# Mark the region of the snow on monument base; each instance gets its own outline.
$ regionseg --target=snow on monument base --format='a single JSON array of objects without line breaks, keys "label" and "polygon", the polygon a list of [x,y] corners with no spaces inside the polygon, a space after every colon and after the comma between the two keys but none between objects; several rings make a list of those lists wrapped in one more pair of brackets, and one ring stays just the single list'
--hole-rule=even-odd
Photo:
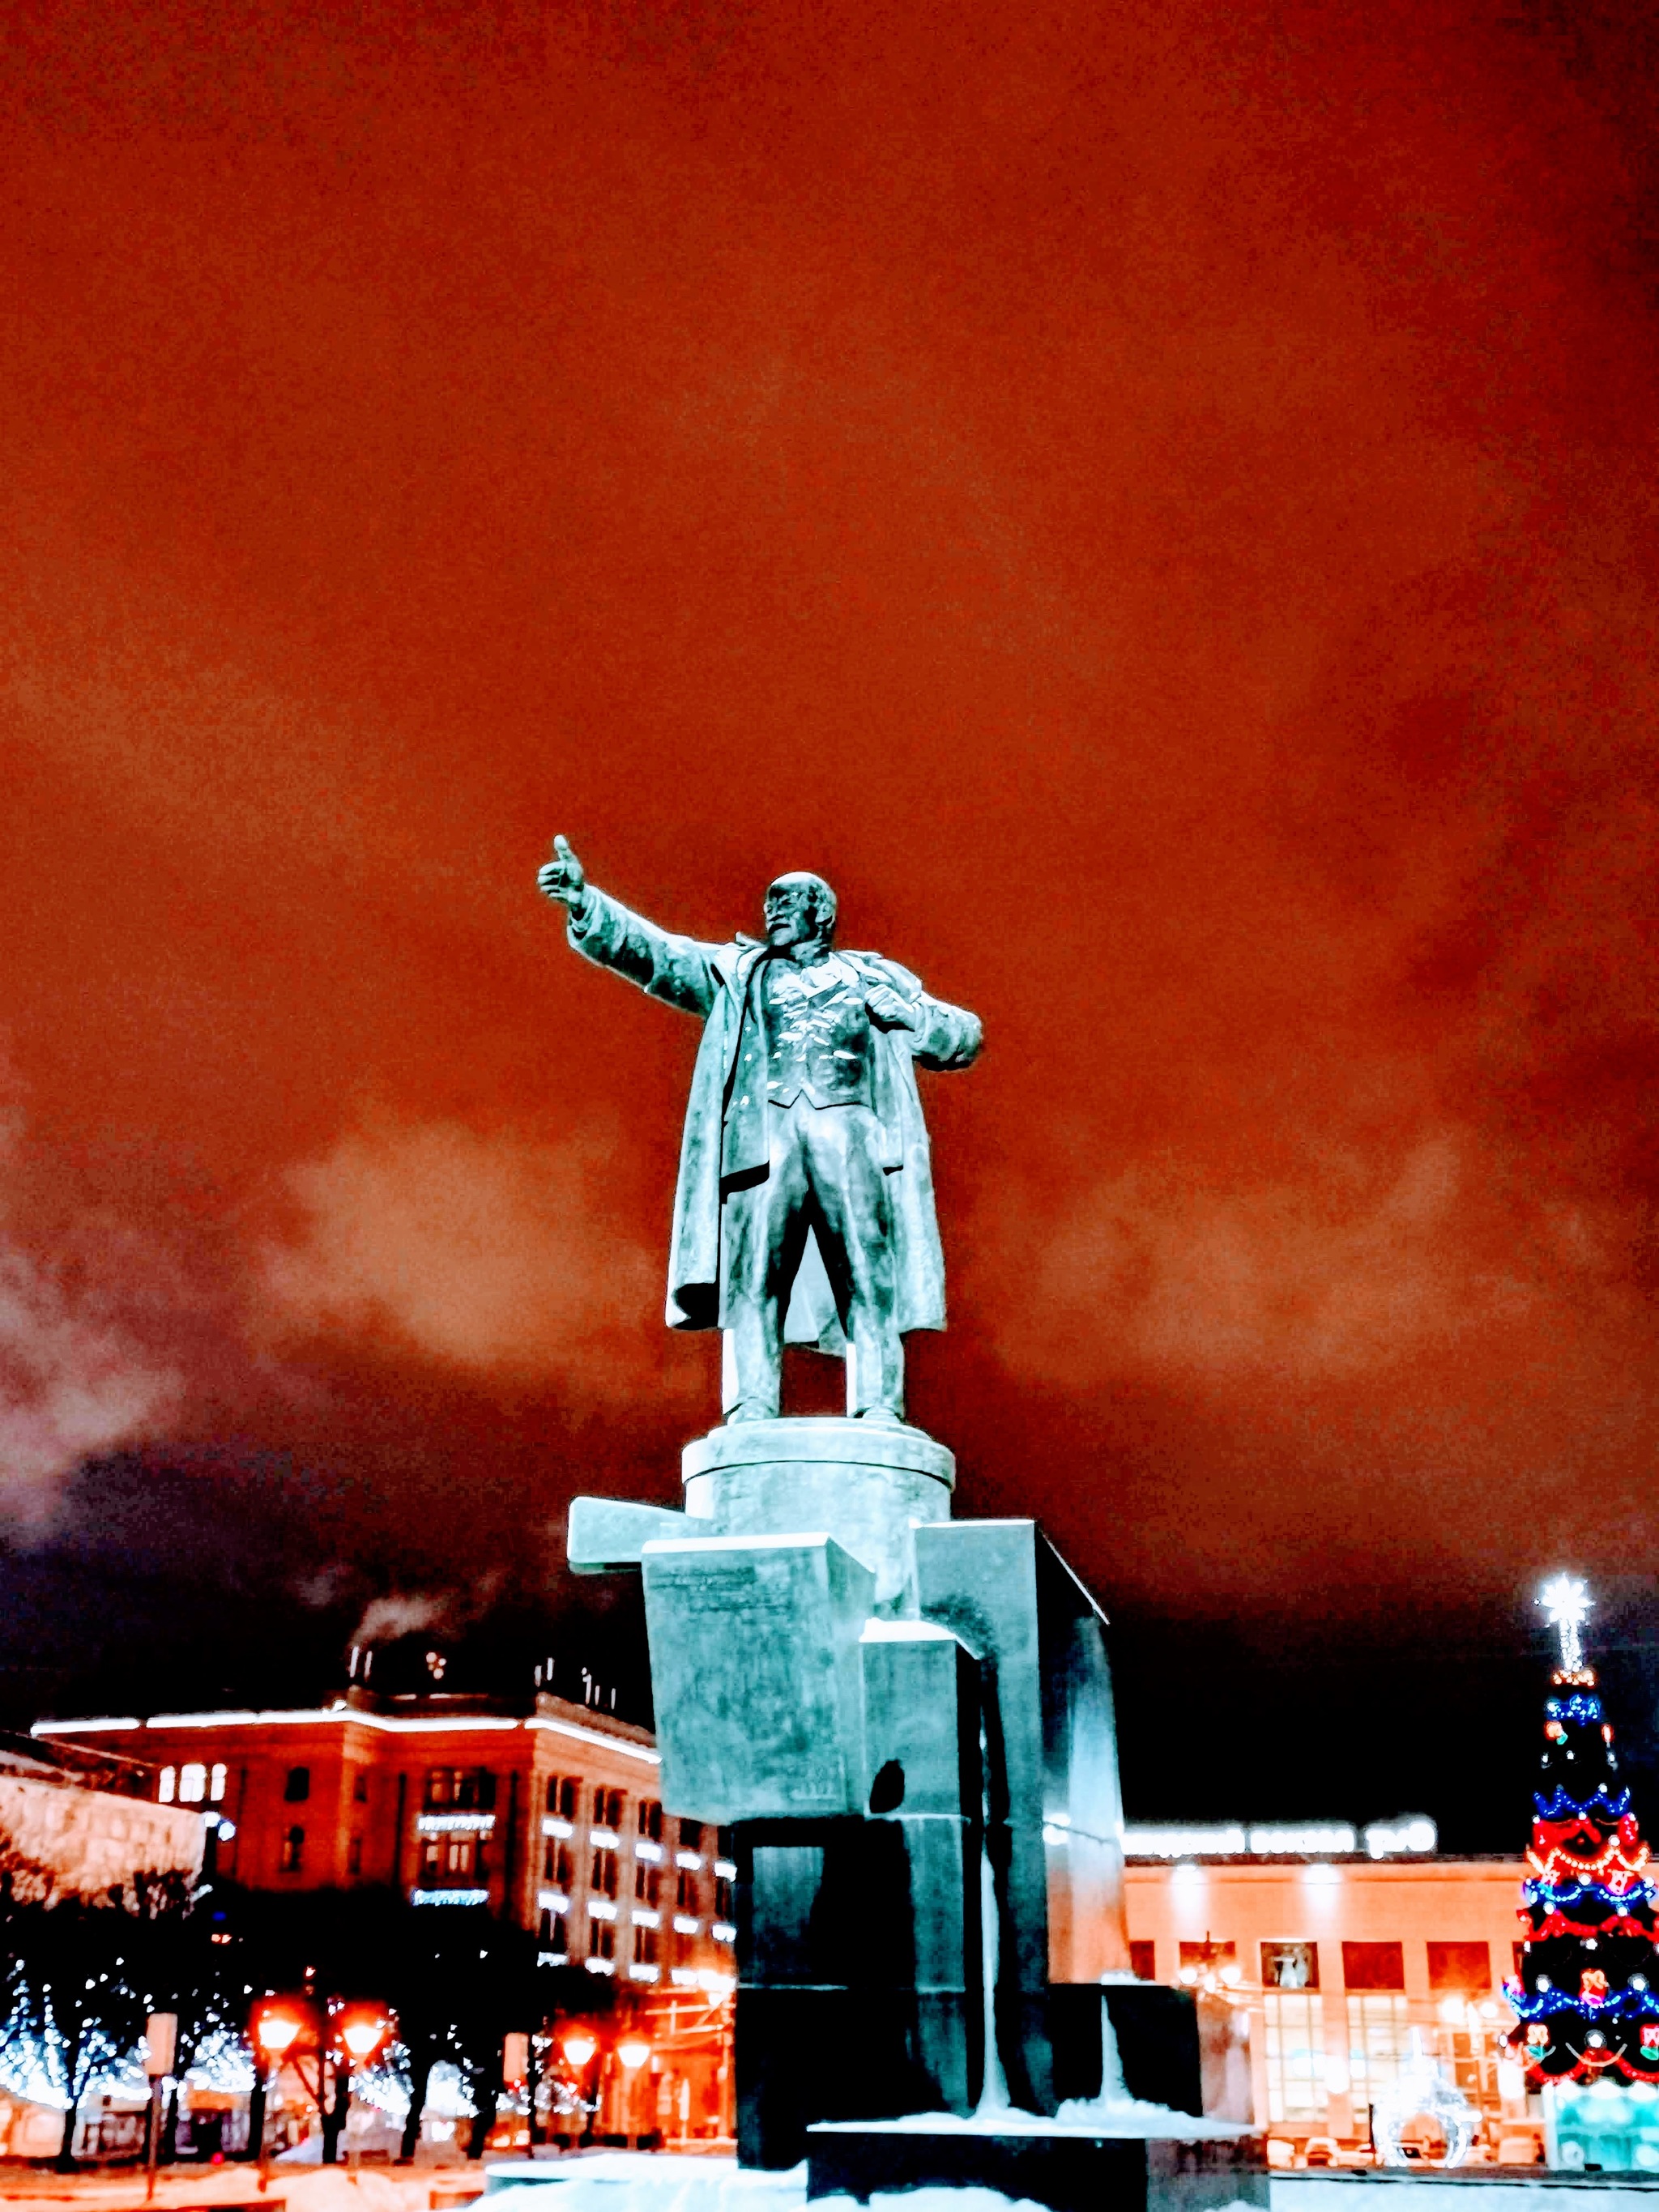
[{"label": "snow on monument base", "polygon": [[930,2129],[916,2119],[884,2124],[822,2124],[808,2130],[808,2198],[849,2197],[860,2202],[927,2187],[989,2189],[1012,2201],[1051,2208],[1051,2212],[1220,2212],[1234,2205],[1268,2207],[1269,2183],[1258,2136],[1193,2140],[1092,2131],[1085,2125],[1030,2124],[1017,2129]]}]

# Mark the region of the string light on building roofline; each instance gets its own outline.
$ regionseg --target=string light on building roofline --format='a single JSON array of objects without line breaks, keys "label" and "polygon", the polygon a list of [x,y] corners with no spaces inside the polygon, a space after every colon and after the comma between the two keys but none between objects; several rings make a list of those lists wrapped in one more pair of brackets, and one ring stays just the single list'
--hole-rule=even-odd
[{"label": "string light on building roofline", "polygon": [[1580,1630],[1593,1606],[1584,1581],[1562,1573],[1543,1586],[1537,1601],[1560,1636],[1562,1673],[1570,1675],[1579,1674],[1584,1664]]}]

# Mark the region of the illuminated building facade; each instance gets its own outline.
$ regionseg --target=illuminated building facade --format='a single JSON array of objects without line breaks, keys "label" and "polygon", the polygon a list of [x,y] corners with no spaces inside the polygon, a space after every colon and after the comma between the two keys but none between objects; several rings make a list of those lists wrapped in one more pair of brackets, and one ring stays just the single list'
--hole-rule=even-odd
[{"label": "illuminated building facade", "polygon": [[1413,2029],[1480,2112],[1486,2155],[1530,2156],[1539,2122],[1528,2110],[1521,2069],[1504,2045],[1515,2021],[1502,1989],[1516,1970],[1522,1861],[1436,1856],[1431,1825],[1401,1821],[1360,1833],[1338,1822],[1311,1828],[1128,1829],[1126,1899],[1134,1970],[1145,1978],[1212,1990],[1248,2012],[1255,2114],[1279,2137],[1365,2142],[1369,2108],[1408,2055]]},{"label": "illuminated building facade", "polygon": [[542,1692],[526,1711],[481,1697],[433,1695],[380,1698],[356,1690],[324,1708],[40,1722],[34,1734],[144,1761],[160,1803],[197,1808],[208,1820],[212,1865],[246,1887],[279,1892],[393,1886],[423,1907],[480,1905],[538,1933],[546,1954],[641,1988],[726,1996],[733,1984],[732,1865],[714,1828],[665,1816],[657,1791],[658,1756],[647,1731]]}]

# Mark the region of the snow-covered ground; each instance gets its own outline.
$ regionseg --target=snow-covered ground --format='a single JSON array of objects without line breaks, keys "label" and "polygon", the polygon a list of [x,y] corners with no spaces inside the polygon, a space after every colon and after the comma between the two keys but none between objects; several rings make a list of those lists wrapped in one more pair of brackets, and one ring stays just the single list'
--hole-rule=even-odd
[{"label": "snow-covered ground", "polygon": [[[739,2169],[730,2159],[611,2152],[551,2164],[497,2166],[495,2188],[486,2201],[492,2212],[534,2212],[532,2206],[515,2207],[511,2201],[517,2191],[550,2190],[551,2197],[536,2198],[547,2212],[795,2212],[807,2204],[805,2165],[780,2174]],[[870,2212],[1042,2212],[1028,2199],[1014,2200],[990,2189],[931,2187],[872,2196]],[[860,2212],[853,2198],[835,2196],[813,2200],[813,2212]],[[1241,2203],[1216,2212],[1260,2212]]]},{"label": "snow-covered ground", "polygon": [[[731,2159],[613,2152],[536,2166],[520,2185],[527,2193],[533,2189],[548,2212],[795,2212],[807,2203],[805,2164],[781,2174],[739,2169]],[[989,2189],[924,2189],[872,2197],[872,2212],[1008,2212],[1015,2202]],[[498,2168],[497,2187],[488,2201],[493,2212],[533,2212],[514,2205],[514,2187],[501,2187],[525,2168]],[[814,2212],[860,2212],[851,2197],[814,2199]],[[1018,2200],[1018,2212],[1042,2212],[1027,2200]]]}]

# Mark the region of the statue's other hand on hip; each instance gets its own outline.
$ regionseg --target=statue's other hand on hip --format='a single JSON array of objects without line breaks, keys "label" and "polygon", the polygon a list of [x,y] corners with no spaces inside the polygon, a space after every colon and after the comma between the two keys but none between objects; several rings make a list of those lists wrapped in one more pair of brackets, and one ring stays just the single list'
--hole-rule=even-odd
[{"label": "statue's other hand on hip", "polygon": [[901,994],[888,985],[877,984],[866,993],[865,1001],[866,1010],[872,1021],[879,1029],[915,1030],[919,1025],[917,1011]]},{"label": "statue's other hand on hip", "polygon": [[538,870],[537,881],[539,890],[545,896],[578,913],[586,899],[586,878],[580,863],[562,835],[555,837],[552,857]]}]

